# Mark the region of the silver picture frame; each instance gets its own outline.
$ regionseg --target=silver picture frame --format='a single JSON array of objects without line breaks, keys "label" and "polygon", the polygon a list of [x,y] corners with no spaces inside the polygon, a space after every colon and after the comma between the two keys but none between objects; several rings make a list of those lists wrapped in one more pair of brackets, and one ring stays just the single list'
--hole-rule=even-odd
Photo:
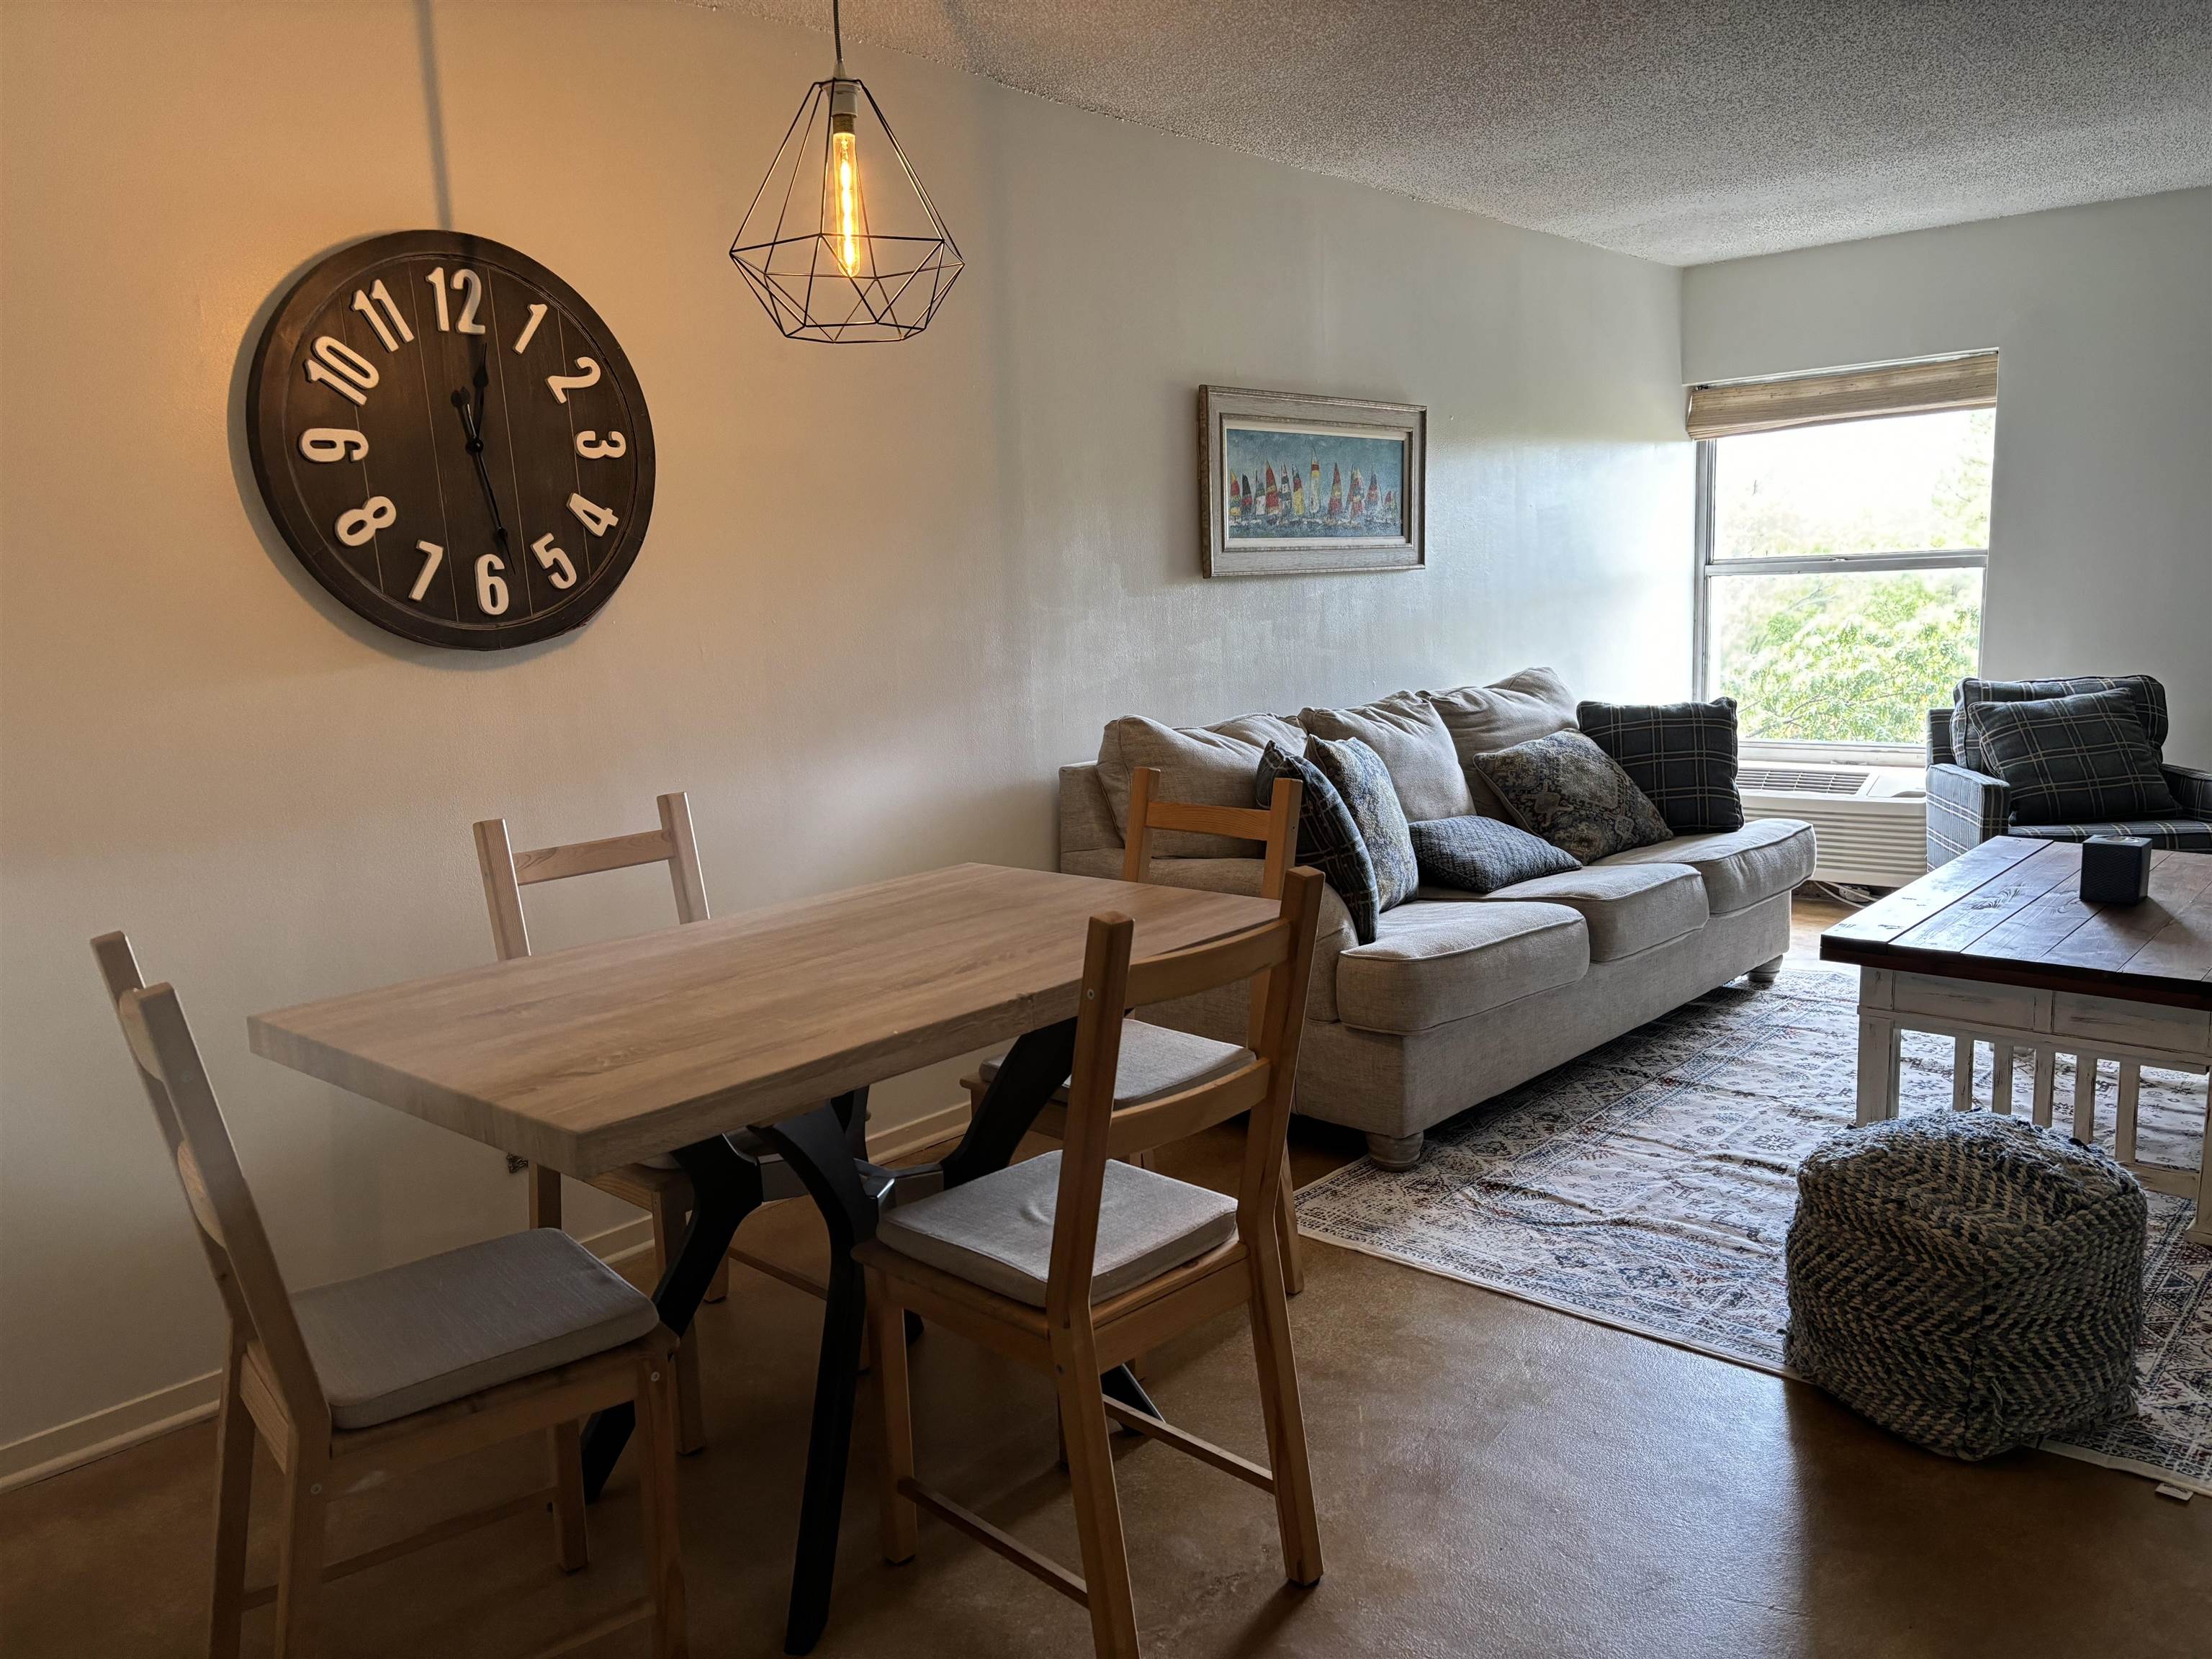
[{"label": "silver picture frame", "polygon": [[1202,574],[1206,577],[1417,570],[1425,567],[1425,406],[1376,400],[1202,385],[1198,391]]}]

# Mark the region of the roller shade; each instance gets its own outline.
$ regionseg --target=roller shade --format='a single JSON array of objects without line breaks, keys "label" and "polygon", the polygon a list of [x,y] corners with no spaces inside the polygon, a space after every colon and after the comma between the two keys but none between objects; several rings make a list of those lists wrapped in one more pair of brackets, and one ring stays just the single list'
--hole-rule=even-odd
[{"label": "roller shade", "polygon": [[1699,385],[1689,389],[1686,423],[1690,438],[1704,439],[1856,419],[1995,406],[1997,397],[1998,353],[1991,350],[1935,360],[1759,380]]}]

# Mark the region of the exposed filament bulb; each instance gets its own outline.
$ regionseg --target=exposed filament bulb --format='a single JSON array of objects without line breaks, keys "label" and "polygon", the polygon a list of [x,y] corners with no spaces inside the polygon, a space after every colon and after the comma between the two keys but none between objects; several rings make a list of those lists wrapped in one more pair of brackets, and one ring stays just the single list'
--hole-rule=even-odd
[{"label": "exposed filament bulb", "polygon": [[851,83],[833,86],[831,112],[831,142],[838,229],[837,253],[848,276],[856,276],[860,261],[862,219],[855,130],[855,95]]}]

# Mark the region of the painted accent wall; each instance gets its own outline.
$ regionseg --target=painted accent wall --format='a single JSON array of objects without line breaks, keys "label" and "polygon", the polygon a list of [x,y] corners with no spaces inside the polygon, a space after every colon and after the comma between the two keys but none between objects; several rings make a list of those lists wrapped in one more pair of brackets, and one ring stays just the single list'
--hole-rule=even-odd
[{"label": "painted accent wall", "polygon": [[[827,38],[678,4],[439,5],[396,3],[114,4],[0,12],[0,1446],[141,1397],[183,1401],[218,1359],[218,1305],[85,945],[100,930],[127,928],[150,976],[178,984],[293,1283],[348,1275],[520,1225],[525,1198],[497,1153],[281,1070],[246,1049],[248,1012],[491,958],[468,825],[503,813],[520,846],[647,826],[656,791],[689,789],[713,902],[723,913],[958,860],[1051,863],[1055,766],[1093,755],[1103,720],[1132,710],[1189,723],[1555,665],[1589,696],[1678,695],[1688,675],[1690,447],[1681,439],[1679,272],[1121,125],[861,46],[854,51],[971,263],[937,323],[912,344],[839,349],[781,341],[726,258],[726,247],[807,82],[829,70]],[[373,233],[435,224],[451,222],[523,248],[578,286],[627,346],[651,403],[660,464],[652,533],[626,586],[580,634],[490,658],[407,646],[342,611],[295,565],[257,503],[240,434],[243,379],[257,328],[292,278],[326,250]],[[1194,389],[1204,382],[1368,396],[1430,406],[1429,570],[1417,574],[1206,582],[1198,576]],[[666,924],[665,881],[636,872],[530,895],[542,946]],[[878,1091],[887,1121],[948,1104],[955,1073],[946,1066]],[[571,1224],[586,1232],[628,1212],[572,1188]]]},{"label": "painted accent wall", "polygon": [[2166,684],[2173,724],[2166,751],[2179,763],[2212,768],[2212,190],[2196,190],[2011,217],[1692,268],[1683,273],[1683,370],[1690,382],[1790,373],[1996,346],[2001,354],[1983,672],[2002,678],[2145,671]]}]

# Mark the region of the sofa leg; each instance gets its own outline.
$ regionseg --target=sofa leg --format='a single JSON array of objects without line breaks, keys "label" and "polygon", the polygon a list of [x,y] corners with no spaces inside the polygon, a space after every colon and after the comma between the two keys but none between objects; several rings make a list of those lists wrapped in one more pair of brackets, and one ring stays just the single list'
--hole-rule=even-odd
[{"label": "sofa leg", "polygon": [[1778,957],[1750,969],[1748,976],[1752,984],[1758,987],[1768,987],[1776,982],[1784,962],[1784,957]]},{"label": "sofa leg", "polygon": [[1419,1132],[1408,1136],[1391,1136],[1370,1133],[1365,1137],[1370,1157],[1379,1165],[1386,1170],[1401,1170],[1410,1169],[1419,1162],[1425,1136]]}]

